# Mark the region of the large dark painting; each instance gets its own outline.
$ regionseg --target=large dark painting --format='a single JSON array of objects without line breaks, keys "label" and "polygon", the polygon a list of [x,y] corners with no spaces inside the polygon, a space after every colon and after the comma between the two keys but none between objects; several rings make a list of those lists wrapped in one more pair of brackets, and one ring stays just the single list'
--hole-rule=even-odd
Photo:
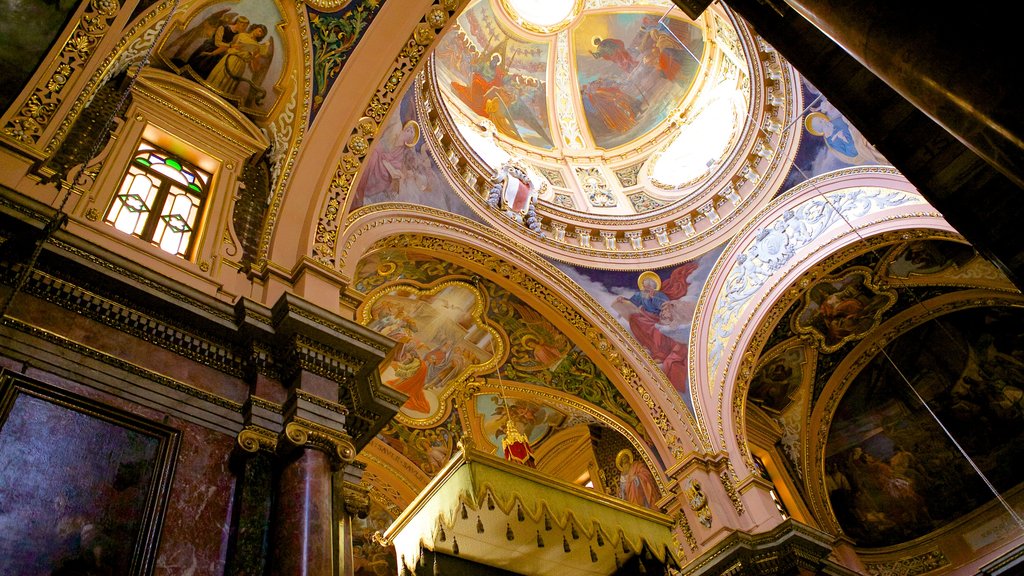
[{"label": "large dark painting", "polygon": [[[834,513],[844,531],[862,547],[890,546],[924,535],[995,498],[971,464],[972,460],[1000,493],[1016,487],[1024,477],[1018,463],[1024,455],[1024,310],[1017,308],[964,309],[919,326],[895,340],[858,375],[839,404],[829,434],[826,458],[826,480]],[[961,453],[936,421],[946,428],[971,460]],[[923,407],[918,395],[927,402],[935,417]]]},{"label": "large dark painting", "polygon": [[7,371],[0,371],[0,574],[27,576],[55,576],[96,574],[137,575],[151,573],[179,437],[176,431],[48,386]]}]

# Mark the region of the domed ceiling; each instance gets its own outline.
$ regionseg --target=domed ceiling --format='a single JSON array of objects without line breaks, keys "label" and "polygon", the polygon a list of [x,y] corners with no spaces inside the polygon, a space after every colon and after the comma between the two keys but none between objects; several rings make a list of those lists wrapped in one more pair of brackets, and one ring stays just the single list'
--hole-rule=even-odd
[{"label": "domed ceiling", "polygon": [[[710,10],[697,21],[688,20],[671,2],[575,0],[542,3],[525,0],[474,0],[439,44],[420,90],[420,106],[432,125],[424,134],[438,158],[455,158],[442,168],[478,214],[498,227],[521,236],[542,253],[563,261],[583,261],[599,268],[627,268],[660,260],[666,264],[700,254],[722,242],[744,215],[764,204],[778,187],[797,143],[782,127],[790,125],[801,101],[795,79],[777,59],[726,13]],[[483,203],[489,183],[509,164],[523,169],[536,196],[536,226],[525,225],[521,214],[493,209]]]}]

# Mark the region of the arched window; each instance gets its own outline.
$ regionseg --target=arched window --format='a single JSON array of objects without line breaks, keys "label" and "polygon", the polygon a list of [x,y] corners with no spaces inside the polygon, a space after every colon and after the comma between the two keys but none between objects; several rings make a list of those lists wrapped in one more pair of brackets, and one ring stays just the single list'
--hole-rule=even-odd
[{"label": "arched window", "polygon": [[143,139],[103,221],[119,230],[147,241],[167,252],[187,259],[194,243],[210,184],[211,174]]}]

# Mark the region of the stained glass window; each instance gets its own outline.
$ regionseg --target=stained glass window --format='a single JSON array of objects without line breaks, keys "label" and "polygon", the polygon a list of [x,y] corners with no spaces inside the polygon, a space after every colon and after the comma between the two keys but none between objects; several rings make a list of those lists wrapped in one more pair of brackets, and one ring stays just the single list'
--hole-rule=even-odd
[{"label": "stained glass window", "polygon": [[211,175],[188,162],[172,155],[148,142],[143,141],[134,157],[118,192],[115,196],[104,220],[121,231],[148,241],[169,253],[182,257],[188,257],[198,226],[203,203],[207,194]]}]

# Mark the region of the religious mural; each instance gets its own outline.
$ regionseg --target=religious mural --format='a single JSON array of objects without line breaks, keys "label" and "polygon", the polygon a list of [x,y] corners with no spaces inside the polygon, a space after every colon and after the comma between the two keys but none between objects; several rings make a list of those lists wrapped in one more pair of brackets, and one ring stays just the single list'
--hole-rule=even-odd
[{"label": "religious mural", "polygon": [[595,145],[601,148],[612,148],[630,141],[646,133],[663,121],[692,84],[704,48],[703,32],[691,23],[672,17],[660,18],[657,14],[587,14],[573,31],[573,45],[578,83],[584,111]]},{"label": "religious mural", "polygon": [[412,419],[429,421],[445,409],[443,400],[451,392],[451,388],[471,376],[489,370],[504,354],[504,340],[497,330],[485,322],[484,314],[487,307],[482,294],[469,283],[449,280],[423,290],[411,284],[400,284],[389,287],[369,297],[364,304],[359,317],[361,323],[399,343],[381,370],[381,382],[409,396],[400,413]]},{"label": "religious mural", "polygon": [[384,202],[406,202],[436,208],[471,218],[478,219],[473,212],[451,187],[431,156],[422,133],[422,124],[416,115],[414,99],[415,90],[410,89],[385,121],[360,172],[350,205],[351,211],[366,205]]},{"label": "religious mural", "polygon": [[778,413],[782,413],[793,400],[792,396],[803,382],[804,367],[807,363],[806,356],[806,347],[798,344],[779,353],[758,369],[751,381],[748,396],[750,401]]},{"label": "religious mural", "polygon": [[865,268],[850,268],[840,276],[827,278],[810,287],[803,296],[802,306],[793,319],[794,332],[810,335],[824,352],[833,352],[847,342],[863,337],[879,323],[881,314],[896,302],[896,292],[876,287],[871,278],[871,271]]},{"label": "religious mural", "polygon": [[475,410],[481,421],[481,429],[487,441],[493,445],[495,454],[501,456],[503,452],[502,440],[505,436],[507,423],[510,419],[518,431],[524,434],[531,445],[535,446],[561,425],[566,416],[553,408],[533,401],[514,398],[507,398],[494,394],[479,394],[474,399]]},{"label": "religious mural", "polygon": [[646,508],[654,508],[660,494],[657,484],[650,470],[645,463],[642,458],[638,457],[631,448],[624,448],[616,456],[615,463],[619,473],[616,495],[621,499]]},{"label": "religious mural", "polygon": [[461,422],[456,411],[452,411],[445,421],[431,428],[421,429],[407,426],[396,420],[389,422],[378,434],[377,438],[407,458],[429,476],[433,476],[447,463],[455,449],[462,430]]},{"label": "religious mural", "polygon": [[691,410],[693,406],[688,381],[688,349],[691,325],[699,294],[714,263],[723,250],[719,246],[698,259],[675,267],[655,271],[631,272],[585,270],[566,264],[558,264],[559,268],[583,288],[612,314],[650,355]]},{"label": "religious mural", "polygon": [[351,516],[352,530],[352,548],[353,572],[354,576],[378,576],[393,575],[398,573],[396,553],[393,546],[384,547],[374,541],[374,534],[382,533],[393,523],[395,518],[382,506],[376,501],[371,499],[368,513],[366,517]]},{"label": "religious mural", "polygon": [[[967,460],[968,456],[1000,493],[1017,486],[1023,478],[1016,464],[1024,454],[1024,328],[1024,311],[1017,308],[962,309],[915,328],[886,346],[886,355],[879,354],[855,379],[838,405],[830,428],[826,453],[826,485],[834,514],[845,532],[861,547],[889,546],[922,536],[995,498]],[[967,454],[961,454],[940,426],[940,422]],[[934,417],[920,403],[927,402]]]},{"label": "religious mural", "polygon": [[274,107],[282,94],[276,86],[284,68],[286,52],[282,36],[284,21],[275,3],[258,0],[242,0],[215,4],[190,15],[187,20],[174,22],[157,52],[161,60],[175,72],[199,81],[233,103],[244,112],[265,118]]},{"label": "religious mural", "polygon": [[803,124],[804,136],[801,140],[792,171],[781,189],[786,190],[807,179],[841,168],[863,165],[882,165],[886,166],[891,165],[836,108],[812,85],[802,77],[803,101],[808,104],[803,115]]},{"label": "religious mural", "polygon": [[898,248],[893,255],[887,267],[887,271],[890,276],[898,278],[906,278],[940,273],[953,268],[959,268],[963,266],[977,255],[973,247],[964,243],[936,240],[918,240],[907,244]]},{"label": "religious mural", "polygon": [[[644,442],[650,445],[650,440],[633,409],[611,381],[578,346],[573,345],[563,333],[541,314],[502,287],[490,282],[483,282],[478,285],[486,293],[487,309],[485,315],[487,323],[497,327],[508,336],[508,352],[506,362],[500,367],[502,379],[556,389],[578,397],[610,413],[630,426]],[[398,248],[373,251],[361,262],[353,280],[353,288],[366,295],[390,283],[412,281],[425,285],[447,279],[472,277],[471,273],[464,268],[416,250]],[[498,378],[493,372],[481,376]]]},{"label": "religious mural", "polygon": [[546,149],[553,147],[547,108],[547,65],[549,48],[547,44],[522,40],[514,36],[495,16],[490,1],[480,1],[469,7],[459,16],[457,26],[442,39],[435,51],[435,61],[438,82],[451,101],[456,101],[478,117],[489,120],[498,132],[512,139]]}]

